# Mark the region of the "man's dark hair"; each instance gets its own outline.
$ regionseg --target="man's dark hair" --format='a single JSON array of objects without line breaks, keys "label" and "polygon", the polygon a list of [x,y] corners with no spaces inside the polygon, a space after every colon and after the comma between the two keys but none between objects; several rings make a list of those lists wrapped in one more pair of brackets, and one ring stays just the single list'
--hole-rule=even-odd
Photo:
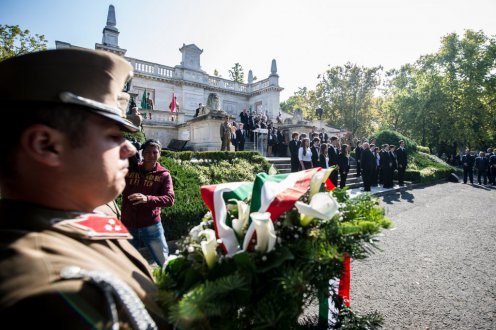
[{"label": "man's dark hair", "polygon": [[149,146],[154,146],[159,148],[159,152],[162,148],[162,146],[160,142],[160,141],[153,139],[148,139],[142,144],[141,149],[144,150]]},{"label": "man's dark hair", "polygon": [[336,136],[332,136],[330,139],[330,141],[333,141],[338,140],[338,137]]},{"label": "man's dark hair", "polygon": [[3,151],[4,156],[0,161],[0,176],[5,177],[14,174],[15,165],[12,157],[15,151],[18,149],[21,136],[25,129],[37,124],[42,124],[58,130],[67,136],[72,147],[77,148],[83,145],[86,132],[86,123],[91,113],[87,108],[75,105],[45,103],[41,102],[35,102],[11,104],[7,103],[0,104],[0,110],[4,115],[4,120],[9,124],[9,129],[4,129],[0,130],[0,137],[2,141],[7,141],[10,143],[5,143]]}]

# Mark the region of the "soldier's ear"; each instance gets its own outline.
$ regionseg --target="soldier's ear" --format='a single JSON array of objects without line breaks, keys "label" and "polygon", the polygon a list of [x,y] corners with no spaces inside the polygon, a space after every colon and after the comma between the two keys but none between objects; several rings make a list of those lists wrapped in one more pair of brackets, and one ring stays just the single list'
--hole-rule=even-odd
[{"label": "soldier's ear", "polygon": [[46,166],[53,167],[59,166],[61,162],[61,158],[60,156],[63,149],[63,143],[65,140],[65,136],[59,131],[48,126],[40,124],[36,124],[23,131],[20,141],[21,143],[21,152],[32,160]]}]

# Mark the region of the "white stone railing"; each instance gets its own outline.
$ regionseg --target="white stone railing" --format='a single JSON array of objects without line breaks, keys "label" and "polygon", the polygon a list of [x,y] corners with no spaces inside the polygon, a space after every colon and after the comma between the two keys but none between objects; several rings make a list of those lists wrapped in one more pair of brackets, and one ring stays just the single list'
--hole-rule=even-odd
[{"label": "white stone railing", "polygon": [[164,78],[174,78],[174,68],[162,65],[155,63],[145,61],[127,57],[126,58],[130,63],[133,66],[134,72]]},{"label": "white stone railing", "polygon": [[[185,122],[185,118],[184,113],[177,113],[179,112],[172,113],[169,111],[152,110],[140,109],[140,111],[143,115],[143,124],[180,124]],[[144,117],[146,113],[146,119]],[[150,113],[152,114],[150,117]]]},{"label": "white stone railing", "polygon": [[218,77],[209,76],[208,81],[208,85],[209,85],[213,87],[224,89],[241,92],[247,92],[248,88],[246,84],[236,82]]},{"label": "white stone railing", "polygon": [[269,78],[256,82],[257,83],[253,84],[252,91],[254,92],[267,87],[269,86]]}]

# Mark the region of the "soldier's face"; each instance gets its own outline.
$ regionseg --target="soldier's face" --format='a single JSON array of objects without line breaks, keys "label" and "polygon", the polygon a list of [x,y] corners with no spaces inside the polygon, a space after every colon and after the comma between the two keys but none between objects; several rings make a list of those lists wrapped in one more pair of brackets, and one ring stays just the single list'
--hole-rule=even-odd
[{"label": "soldier's face", "polygon": [[88,120],[86,128],[84,143],[81,148],[71,148],[68,140],[64,155],[64,169],[67,181],[67,193],[80,200],[82,210],[92,208],[91,210],[112,200],[125,188],[125,177],[128,172],[128,158],[136,153],[136,149],[129,141],[125,139],[118,125],[109,120],[94,114]]}]

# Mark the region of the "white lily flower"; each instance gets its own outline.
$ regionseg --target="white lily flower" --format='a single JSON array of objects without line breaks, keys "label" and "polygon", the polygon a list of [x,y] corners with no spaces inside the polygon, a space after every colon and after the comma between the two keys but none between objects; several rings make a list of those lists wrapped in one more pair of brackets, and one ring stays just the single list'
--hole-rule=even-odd
[{"label": "white lily flower", "polygon": [[338,213],[339,206],[337,200],[328,193],[316,193],[311,200],[310,204],[306,204],[299,201],[295,203],[295,205],[301,215],[301,225],[306,226],[315,218],[320,219],[325,221],[332,219],[333,216]]},{"label": "white lily flower", "polygon": [[320,171],[319,171],[312,176],[310,184],[310,191],[309,196],[310,194],[310,200],[311,200],[313,196],[319,192],[322,183],[326,183],[325,182],[329,177],[334,168],[327,168],[329,169],[324,169]]},{"label": "white lily flower", "polygon": [[[257,237],[257,241],[255,247],[256,251],[265,253],[273,250],[274,249],[277,238],[275,234],[275,231],[272,220],[270,218],[271,213],[267,212],[255,212],[250,214],[252,221],[253,228],[256,233]],[[247,235],[252,233],[253,231],[248,230]]]},{"label": "white lily flower", "polygon": [[190,230],[189,235],[192,239],[197,240],[200,233],[201,232],[204,230],[204,225],[205,224],[201,223],[200,224],[194,227]]},{"label": "white lily flower", "polygon": [[238,218],[232,220],[232,227],[237,234],[241,236],[246,229],[247,223],[248,225],[249,216],[249,212],[250,208],[248,204],[242,201],[237,201],[238,213]]},{"label": "white lily flower", "polygon": [[215,231],[211,229],[205,229],[199,233],[199,236],[205,236],[206,240],[201,241],[201,248],[205,259],[209,268],[212,268],[215,264],[217,260],[217,250],[216,252],[217,245],[217,241]]}]

